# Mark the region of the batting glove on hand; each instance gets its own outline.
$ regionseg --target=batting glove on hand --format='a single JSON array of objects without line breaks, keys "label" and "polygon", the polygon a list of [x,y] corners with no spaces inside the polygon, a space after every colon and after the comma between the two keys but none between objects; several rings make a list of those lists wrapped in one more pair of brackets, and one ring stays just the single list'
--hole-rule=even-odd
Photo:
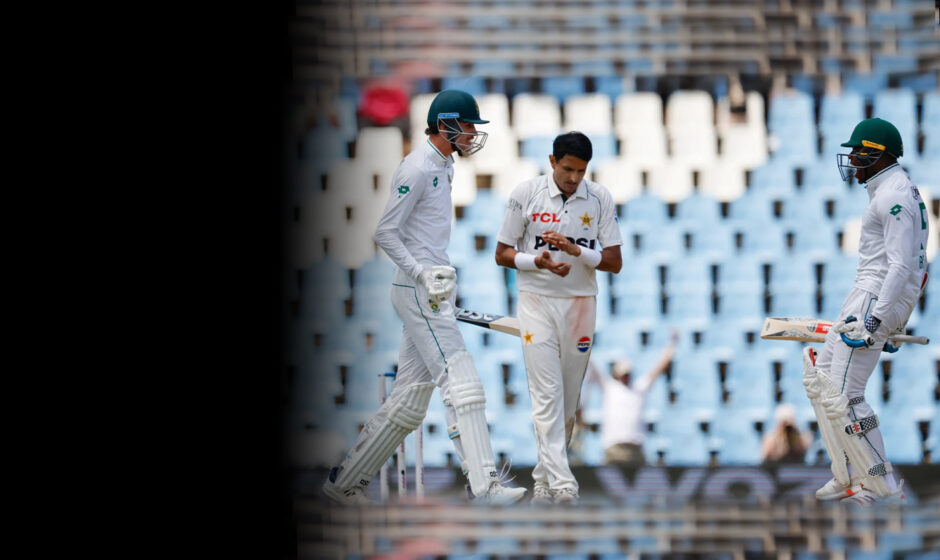
[{"label": "batting glove on hand", "polygon": [[[899,350],[903,343],[889,336],[883,348],[883,351],[889,353],[895,353]],[[897,330],[895,334],[903,334],[903,327]]]},{"label": "batting glove on hand", "polygon": [[428,297],[431,302],[439,303],[448,300],[456,286],[456,271],[453,267],[440,265],[437,265],[421,271],[418,276],[418,280],[425,288],[428,292]]},{"label": "batting glove on hand", "polygon": [[880,326],[880,320],[869,315],[866,319],[864,323],[860,321],[855,317],[851,315],[833,325],[832,330],[839,333],[844,343],[853,348],[867,348],[874,344],[873,332]]}]

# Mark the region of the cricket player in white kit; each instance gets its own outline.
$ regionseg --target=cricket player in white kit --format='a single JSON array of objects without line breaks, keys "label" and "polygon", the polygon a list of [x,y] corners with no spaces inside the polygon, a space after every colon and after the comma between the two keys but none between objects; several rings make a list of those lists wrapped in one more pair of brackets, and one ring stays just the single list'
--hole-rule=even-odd
[{"label": "cricket player in white kit", "polygon": [[538,460],[533,472],[533,504],[571,504],[577,501],[579,487],[568,464],[567,449],[573,430],[581,387],[589,360],[594,336],[597,287],[595,269],[619,273],[622,265],[620,248],[622,241],[612,197],[605,187],[583,178],[593,153],[590,139],[578,132],[569,132],[555,138],[550,159],[553,174],[540,176],[520,184],[511,193],[503,223],[497,238],[496,259],[499,265],[518,269],[517,285],[519,290],[518,315],[538,450]]},{"label": "cricket player in white kit", "polygon": [[362,430],[356,443],[340,466],[333,469],[323,488],[328,497],[343,504],[369,504],[363,489],[409,433],[418,427],[424,418],[434,386],[440,387],[450,434],[476,503],[507,504],[521,500],[526,489],[505,487],[499,481],[486,423],[484,389],[457,325],[454,313],[456,275],[447,254],[452,218],[451,182],[453,177],[453,154],[470,155],[483,147],[487,133],[476,131],[475,125],[489,122],[480,118],[478,105],[471,95],[459,90],[444,90],[435,97],[428,112],[428,140],[404,158],[393,176],[388,202],[373,237],[398,267],[391,290],[392,303],[403,324],[398,373],[391,394]]},{"label": "cricket player in white kit", "polygon": [[845,298],[837,321],[827,335],[823,349],[816,357],[811,347],[804,348],[804,385],[815,410],[823,439],[831,459],[834,478],[815,494],[822,500],[846,499],[863,505],[900,494],[903,483],[895,475],[885,452],[885,443],[878,428],[879,420],[864,398],[865,386],[883,351],[896,352],[901,345],[890,338],[903,330],[926,284],[926,247],[928,231],[926,208],[917,188],[896,160],[904,154],[900,133],[891,123],[876,117],[859,122],[845,146],[851,148],[851,154],[838,154],[837,164],[844,181],[852,174],[868,191],[869,203],[863,215],[859,251],[859,261],[854,286]]}]

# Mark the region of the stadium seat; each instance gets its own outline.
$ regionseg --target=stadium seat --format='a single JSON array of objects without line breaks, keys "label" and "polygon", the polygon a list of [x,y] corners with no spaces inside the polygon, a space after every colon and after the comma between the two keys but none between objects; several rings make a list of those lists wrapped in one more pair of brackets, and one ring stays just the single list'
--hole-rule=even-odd
[{"label": "stadium seat", "polygon": [[482,96],[487,93],[485,82],[481,75],[474,73],[474,75],[447,75],[442,78],[441,90],[456,89],[462,90],[476,97]]},{"label": "stadium seat", "polygon": [[665,109],[665,121],[669,142],[670,160],[694,167],[703,167],[714,163],[717,158],[717,134],[715,128],[714,102],[707,92],[699,90],[677,90],[668,97]]},{"label": "stadium seat", "polygon": [[778,199],[794,194],[796,190],[795,172],[792,162],[777,159],[772,159],[764,164],[752,170],[750,176],[750,186],[749,191],[760,191]]},{"label": "stadium seat", "polygon": [[644,192],[639,196],[633,198],[624,204],[624,209],[621,219],[631,223],[665,224],[668,218],[667,214],[666,205],[662,198],[648,192]]},{"label": "stadium seat", "polygon": [[509,104],[508,97],[503,93],[485,93],[477,97],[480,114],[482,118],[489,121],[485,126],[481,124],[481,130],[484,130],[509,128],[511,123],[510,119]]},{"label": "stadium seat", "polygon": [[472,158],[463,158],[458,156],[454,158],[453,173],[454,173],[451,186],[452,190],[452,202],[454,206],[468,206],[475,200],[477,192],[476,185],[476,172]]},{"label": "stadium seat", "polygon": [[508,167],[517,166],[519,159],[519,142],[512,128],[489,125],[481,125],[480,129],[486,131],[488,135],[483,149],[468,157],[468,161],[472,161],[477,174],[495,176]]},{"label": "stadium seat", "polygon": [[564,104],[569,97],[585,93],[585,88],[584,79],[580,76],[561,75],[557,76],[546,76],[541,79],[542,88],[541,89],[542,93],[555,97],[559,104]]},{"label": "stadium seat", "polygon": [[694,187],[692,170],[688,166],[675,162],[652,167],[649,172],[648,187],[648,192],[659,197],[667,203],[676,203],[693,193]]},{"label": "stadium seat", "polygon": [[522,139],[520,153],[521,157],[537,163],[539,166],[541,173],[551,173],[551,164],[548,156],[553,153],[553,144],[555,136],[533,136]]},{"label": "stadium seat", "polygon": [[607,95],[612,101],[617,99],[620,95],[632,88],[632,84],[626,86],[624,78],[614,73],[605,73],[593,72],[595,87],[595,92]]},{"label": "stadium seat", "polygon": [[523,140],[532,137],[549,137],[554,138],[561,130],[560,104],[557,98],[544,94],[521,93],[512,98],[512,127],[518,137]]},{"label": "stadium seat", "polygon": [[383,173],[395,170],[405,155],[401,130],[396,126],[376,127],[369,127],[360,128],[355,145],[355,157],[358,165],[362,165],[373,173]]},{"label": "stadium seat", "polygon": [[761,462],[761,440],[760,435],[755,428],[753,420],[750,414],[746,409],[736,408],[728,408],[716,416],[711,425],[711,432],[718,441],[718,462],[722,465],[754,465]]},{"label": "stadium seat", "polygon": [[874,96],[872,116],[884,119],[892,123],[900,132],[904,148],[903,158],[908,161],[919,159],[918,146],[918,129],[916,113],[916,97],[913,90],[897,88],[880,89]]},{"label": "stadium seat", "polygon": [[630,161],[620,158],[610,158],[591,165],[595,171],[594,180],[603,185],[610,191],[615,203],[620,204],[625,203],[642,192],[642,174],[640,169]]},{"label": "stadium seat", "polygon": [[614,129],[621,142],[621,155],[633,161],[642,162],[642,167],[664,163],[667,158],[666,132],[663,123],[663,109],[662,100],[658,94],[650,92],[628,92],[617,97],[614,108]]},{"label": "stadium seat", "polygon": [[733,162],[729,160],[722,160],[711,165],[702,167],[699,173],[699,192],[713,197],[722,202],[730,202],[740,197],[746,192],[745,169],[740,162]]},{"label": "stadium seat", "polygon": [[686,226],[685,232],[690,236],[689,256],[704,256],[712,261],[720,260],[734,253],[735,249],[734,232],[725,222],[710,223],[705,220],[702,224]]},{"label": "stadium seat", "polygon": [[564,103],[564,130],[568,131],[575,130],[582,132],[592,138],[596,135],[605,135],[613,132],[612,104],[610,98],[602,93],[587,93],[569,96]]}]

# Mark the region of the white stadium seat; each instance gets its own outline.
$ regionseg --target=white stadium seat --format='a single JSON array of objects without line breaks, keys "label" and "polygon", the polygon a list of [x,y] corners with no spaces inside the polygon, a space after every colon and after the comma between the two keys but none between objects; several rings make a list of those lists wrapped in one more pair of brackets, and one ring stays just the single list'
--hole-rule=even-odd
[{"label": "white stadium seat", "polygon": [[543,94],[521,93],[515,96],[512,102],[512,127],[520,139],[531,137],[548,136],[555,137],[561,130],[561,123],[560,106],[556,97]]},{"label": "white stadium seat", "polygon": [[620,158],[616,158],[598,164],[595,173],[595,181],[607,187],[611,194],[615,203],[621,204],[638,195],[642,192],[642,182],[641,169],[632,161]]},{"label": "white stadium seat", "polygon": [[610,99],[605,93],[592,93],[590,94],[572,95],[566,99],[564,106],[564,131],[571,131],[576,130],[588,135],[597,134],[607,134],[612,132],[612,107]]}]

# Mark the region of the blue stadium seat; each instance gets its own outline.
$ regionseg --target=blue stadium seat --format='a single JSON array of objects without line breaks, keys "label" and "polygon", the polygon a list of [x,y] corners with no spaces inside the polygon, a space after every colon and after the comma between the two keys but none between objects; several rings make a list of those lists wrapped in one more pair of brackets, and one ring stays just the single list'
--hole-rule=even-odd
[{"label": "blue stadium seat", "polygon": [[689,256],[701,256],[713,260],[724,258],[734,253],[735,249],[734,233],[731,227],[723,222],[711,224],[706,223],[686,230],[690,237]]},{"label": "blue stadium seat", "polygon": [[742,234],[742,241],[741,252],[758,256],[765,259],[770,259],[786,251],[786,241],[785,230],[775,222],[760,222],[756,221],[737,226],[737,231]]},{"label": "blue stadium seat", "polygon": [[397,268],[388,258],[377,256],[365,263],[355,270],[354,277],[355,284],[354,289],[373,286],[380,286],[388,288],[391,286]]},{"label": "blue stadium seat", "polygon": [[642,194],[629,200],[623,205],[624,213],[620,221],[628,223],[648,223],[654,225],[662,225],[666,223],[668,219],[667,211],[665,202],[659,197],[644,191]]},{"label": "blue stadium seat", "polygon": [[576,75],[585,76],[607,76],[615,74],[615,68],[612,60],[577,60],[572,62],[572,73]]},{"label": "blue stadium seat", "polygon": [[[684,238],[680,229],[673,227],[663,227],[647,223],[637,223],[633,229],[633,234],[639,236],[639,246],[635,252],[636,258],[648,258],[655,262],[668,262],[681,257],[684,252]],[[632,199],[628,205],[634,201]]]},{"label": "blue stadium seat", "polygon": [[700,431],[698,421],[690,414],[680,410],[665,412],[656,425],[656,440],[665,445],[664,452],[666,464],[672,466],[702,466],[708,463],[709,457],[709,451],[705,435]]},{"label": "blue stadium seat", "polygon": [[918,158],[917,145],[918,131],[916,113],[916,96],[912,89],[888,88],[877,91],[874,98],[872,115],[887,120],[896,126],[901,135],[904,146],[904,158],[909,160]]},{"label": "blue stadium seat", "polygon": [[775,132],[779,126],[788,126],[794,123],[804,127],[815,127],[814,107],[813,98],[810,94],[800,91],[792,91],[785,94],[774,95],[770,97],[768,107],[768,129]]},{"label": "blue stadium seat", "polygon": [[743,350],[736,353],[728,366],[726,384],[730,392],[728,406],[738,409],[745,410],[759,409],[770,410],[774,407],[774,374],[771,368],[768,354],[759,347],[755,349]]},{"label": "blue stadium seat", "polygon": [[888,87],[888,75],[883,72],[859,72],[851,71],[845,73],[843,77],[843,89],[856,92],[860,94],[866,102],[872,102],[876,93],[881,90]]},{"label": "blue stadium seat", "polygon": [[460,89],[475,96],[480,96],[487,93],[484,78],[479,75],[475,71],[473,75],[466,76],[462,75],[447,75],[442,78],[442,90],[447,89]]},{"label": "blue stadium seat", "polygon": [[[477,195],[473,202],[465,208],[463,218],[475,234],[485,234],[489,236],[495,236],[502,224],[506,208],[506,201],[490,189],[477,189]],[[489,252],[495,250],[495,241]]]},{"label": "blue stadium seat", "polygon": [[617,139],[613,133],[607,134],[591,134],[590,138],[593,150],[591,164],[593,166],[597,164],[617,157]]},{"label": "blue stadium seat", "polygon": [[585,93],[585,85],[583,77],[579,76],[574,76],[561,75],[557,76],[546,76],[541,79],[541,92],[555,96],[558,100],[560,104],[563,104],[566,98],[572,95]]},{"label": "blue stadium seat", "polygon": [[755,223],[760,224],[772,223],[775,219],[773,211],[774,201],[781,199],[785,196],[782,190],[776,199],[769,193],[760,189],[748,191],[743,195],[730,203],[729,208],[729,219],[736,225],[748,226]]},{"label": "blue stadium seat", "polygon": [[[751,170],[747,195],[758,192],[778,198],[790,195],[796,190],[794,166],[792,162],[776,159],[772,159],[767,162]],[[812,159],[816,159],[814,154]]]},{"label": "blue stadium seat", "polygon": [[594,82],[595,80],[595,91],[606,94],[613,102],[623,93],[627,90],[624,85],[624,78],[614,73],[606,74],[595,73]]},{"label": "blue stadium seat", "polygon": [[720,209],[720,203],[714,197],[696,191],[679,201],[676,206],[676,220],[681,224],[692,224],[696,225],[713,224],[721,220]]},{"label": "blue stadium seat", "polygon": [[674,360],[672,370],[672,385],[677,394],[677,398],[674,405],[678,414],[700,418],[711,418],[721,404],[718,368],[710,353],[705,351],[691,351],[681,354],[677,354]]},{"label": "blue stadium seat", "polygon": [[792,237],[791,253],[799,255],[808,260],[815,262],[825,262],[833,256],[842,253],[838,243],[838,232],[840,228],[828,222],[820,222],[816,224],[805,224],[788,227],[788,232]]},{"label": "blue stadium seat", "polygon": [[723,465],[752,465],[759,464],[761,460],[761,439],[747,410],[731,407],[716,416],[711,425],[711,432],[718,443],[718,462]]},{"label": "blue stadium seat", "polygon": [[770,288],[773,290],[795,284],[815,288],[816,284],[815,263],[800,253],[792,255],[780,255],[770,261]]},{"label": "blue stadium seat", "polygon": [[[473,76],[507,77],[515,75],[515,68],[513,63],[508,60],[486,59],[474,61],[471,66]],[[475,95],[481,95],[487,92],[469,92]]]},{"label": "blue stadium seat", "polygon": [[553,153],[553,147],[554,137],[542,136],[534,136],[521,139],[520,157],[533,160],[539,167],[541,173],[551,173],[550,161],[548,156]]}]

